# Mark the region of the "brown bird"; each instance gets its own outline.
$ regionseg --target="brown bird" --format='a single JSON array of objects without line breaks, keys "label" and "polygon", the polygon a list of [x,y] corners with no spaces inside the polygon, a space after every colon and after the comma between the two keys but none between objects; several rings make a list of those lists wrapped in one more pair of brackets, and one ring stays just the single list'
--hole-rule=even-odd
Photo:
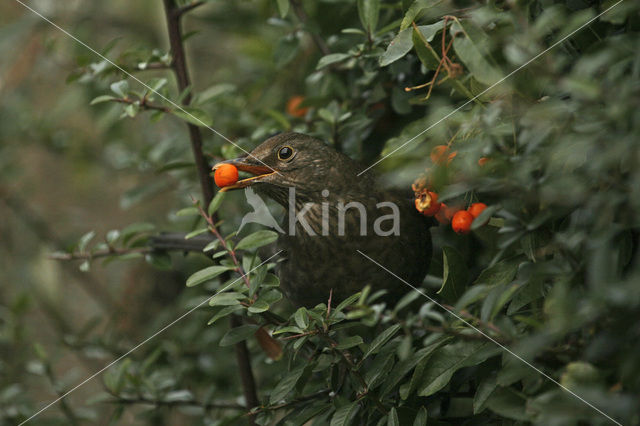
[{"label": "brown bird", "polygon": [[285,259],[280,263],[278,272],[282,290],[295,305],[313,306],[327,301],[332,290],[334,301],[340,301],[370,285],[374,290],[387,289],[387,300],[393,300],[409,292],[410,288],[357,252],[364,253],[413,285],[420,285],[427,272],[431,255],[430,221],[415,210],[412,200],[398,193],[380,188],[371,172],[357,176],[364,167],[316,138],[296,133],[282,133],[268,139],[244,157],[223,162],[233,164],[241,171],[250,172],[253,176],[221,190],[229,190],[251,186],[259,194],[272,198],[285,208],[286,215],[277,244]]}]

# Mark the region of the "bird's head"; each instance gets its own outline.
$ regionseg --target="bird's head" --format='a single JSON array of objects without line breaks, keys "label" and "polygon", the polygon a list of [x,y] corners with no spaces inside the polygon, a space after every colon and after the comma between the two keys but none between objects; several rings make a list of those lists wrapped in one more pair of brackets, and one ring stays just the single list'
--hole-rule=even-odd
[{"label": "bird's head", "polygon": [[222,188],[221,192],[251,186],[258,192],[262,193],[286,206],[289,187],[294,187],[297,194],[309,200],[320,200],[322,191],[327,190],[334,195],[345,195],[364,180],[356,175],[361,169],[355,162],[345,155],[338,152],[320,140],[307,135],[289,132],[279,134],[268,139],[257,147],[246,156],[216,164],[214,170],[222,164],[232,164],[242,171],[252,174],[253,176],[240,180],[235,184]]}]

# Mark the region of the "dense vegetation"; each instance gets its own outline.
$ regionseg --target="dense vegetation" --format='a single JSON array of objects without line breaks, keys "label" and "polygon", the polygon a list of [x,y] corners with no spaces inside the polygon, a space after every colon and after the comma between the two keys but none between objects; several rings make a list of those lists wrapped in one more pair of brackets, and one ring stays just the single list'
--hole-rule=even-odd
[{"label": "dense vegetation", "polygon": [[[3,286],[0,290],[0,422],[16,424],[133,348],[137,349],[32,421],[45,424],[77,424],[107,419],[114,423],[263,424],[452,424],[516,423],[559,424],[640,424],[640,283],[640,152],[637,135],[640,130],[640,10],[638,2],[585,0],[485,2],[415,0],[189,2],[150,0],[123,4],[53,5],[40,11],[111,60],[102,59],[18,5],[3,5],[0,52],[12,60],[1,66],[0,175]],[[277,260],[258,249],[274,241],[275,232],[249,226],[236,234],[247,205],[241,192],[215,196],[208,170],[215,160],[235,157],[285,129],[312,134],[368,165],[377,162],[373,169],[387,185],[409,189],[416,180],[439,194],[439,200],[451,206],[481,201],[489,206],[465,236],[454,233],[446,223],[432,229],[435,249],[422,294],[412,290],[394,307],[366,288],[343,303],[295,309],[282,296],[273,269]],[[433,162],[430,153],[440,144],[457,153],[450,162]],[[78,215],[72,204],[84,198],[87,212]],[[8,54],[15,45],[24,46],[20,54]]]}]

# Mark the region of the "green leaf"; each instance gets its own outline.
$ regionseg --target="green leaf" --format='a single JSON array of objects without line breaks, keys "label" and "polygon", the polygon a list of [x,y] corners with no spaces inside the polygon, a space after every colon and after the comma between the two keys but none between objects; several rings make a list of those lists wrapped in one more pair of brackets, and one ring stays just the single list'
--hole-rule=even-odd
[{"label": "green leaf", "polygon": [[426,426],[427,424],[428,415],[427,410],[423,405],[419,410],[417,415],[416,416],[414,421],[413,426]]},{"label": "green leaf", "polygon": [[486,401],[496,388],[497,384],[496,375],[494,374],[489,377],[483,380],[480,384],[474,396],[473,405],[473,413],[478,414],[484,410]]},{"label": "green leaf", "polygon": [[500,348],[493,343],[489,342],[477,342],[464,341],[452,344],[443,347],[434,352],[426,366],[423,376],[423,382],[418,391],[418,396],[430,396],[446,386],[454,373],[461,368],[477,365],[500,352]]},{"label": "green leaf", "polygon": [[303,332],[303,330],[296,326],[285,326],[281,328],[279,328],[272,333],[274,335],[285,333],[292,333],[299,334]]},{"label": "green leaf", "polygon": [[351,424],[351,420],[358,410],[359,406],[358,401],[355,401],[351,403],[343,406],[337,410],[334,414],[331,419],[330,426],[347,426]]},{"label": "green leaf", "polygon": [[93,99],[90,103],[90,105],[93,105],[106,102],[112,101],[118,99],[120,99],[119,98],[109,95],[102,95]]},{"label": "green leaf", "polygon": [[298,327],[299,327],[304,330],[308,328],[309,324],[309,321],[307,312],[306,308],[302,307],[296,311],[294,315],[294,319]]},{"label": "green leaf", "polygon": [[525,404],[527,403],[526,399],[519,395],[514,391],[509,388],[497,388],[490,396],[485,405],[492,411],[504,417],[515,420],[526,421],[530,419],[526,412]]},{"label": "green leaf", "polygon": [[502,72],[494,65],[489,52],[489,37],[478,27],[469,20],[465,20],[463,24],[460,20],[455,20],[450,27],[450,33],[454,40],[453,43],[454,50],[460,59],[467,67],[473,76],[480,82],[487,85],[491,85],[502,79]]},{"label": "green leaf", "polygon": [[443,247],[443,266],[444,270],[443,277],[443,284],[437,293],[448,303],[454,303],[464,293],[469,277],[467,267],[461,255],[454,249],[450,247]]},{"label": "green leaf", "polygon": [[358,0],[357,4],[359,16],[364,29],[370,34],[373,34],[375,31],[378,23],[380,8],[380,0]]},{"label": "green leaf", "polygon": [[362,360],[366,359],[369,355],[377,353],[384,344],[390,339],[394,336],[401,327],[402,326],[398,324],[394,324],[378,335],[372,342],[364,354]]},{"label": "green leaf", "polygon": [[212,241],[205,246],[202,251],[205,252],[209,251],[214,250],[220,245],[220,240],[217,239]]},{"label": "green leaf", "polygon": [[427,39],[421,31],[417,31],[412,27],[412,41],[418,57],[422,63],[427,69],[431,70],[435,70],[438,66],[441,58],[431,46]]},{"label": "green leaf", "polygon": [[187,287],[191,287],[205,282],[213,279],[226,271],[236,269],[232,266],[215,265],[203,269],[193,274],[188,278],[186,283]]},{"label": "green leaf", "polygon": [[201,229],[197,229],[185,235],[184,239],[189,239],[194,237],[208,232],[210,230],[207,228],[199,228]]},{"label": "green leaf", "polygon": [[218,191],[210,203],[207,210],[208,215],[211,216],[218,210],[225,196],[226,192],[224,192]]},{"label": "green leaf", "polygon": [[86,233],[85,233],[80,239],[77,246],[78,247],[78,251],[83,252],[84,252],[89,242],[93,239],[95,235],[95,231],[90,231]]},{"label": "green leaf", "polygon": [[171,112],[173,115],[189,123],[197,126],[208,127],[212,126],[212,119],[208,113],[200,109],[191,107],[182,107],[182,110],[178,109],[172,109]]},{"label": "green leaf", "polygon": [[335,63],[340,62],[350,57],[352,55],[341,53],[332,53],[321,58],[318,63],[316,67],[317,70],[324,68]]},{"label": "green leaf", "polygon": [[119,230],[114,230],[107,231],[105,238],[107,242],[107,243],[112,244],[116,242],[120,237],[121,234]]},{"label": "green leaf", "polygon": [[400,25],[400,30],[403,30],[411,26],[412,22],[415,21],[419,14],[424,10],[438,5],[442,3],[442,0],[415,0],[408,9],[404,16]]},{"label": "green leaf", "polygon": [[257,330],[259,329],[259,325],[250,324],[246,324],[248,325],[243,325],[230,329],[223,337],[220,342],[220,346],[230,346],[237,343],[242,341],[254,335]]},{"label": "green leaf", "polygon": [[304,364],[287,373],[278,383],[274,388],[271,393],[269,400],[271,404],[275,404],[283,400],[293,389],[305,370],[306,364]]},{"label": "green leaf", "polygon": [[413,46],[412,36],[413,28],[407,28],[407,29],[400,31],[390,43],[385,52],[380,56],[379,61],[380,66],[384,67],[396,61],[406,55],[410,51]]},{"label": "green leaf", "polygon": [[243,238],[237,245],[235,249],[240,250],[254,249],[262,246],[270,244],[274,242],[278,239],[278,233],[274,231],[268,230],[260,230]]},{"label": "green leaf", "polygon": [[194,398],[192,393],[188,390],[185,389],[181,390],[177,390],[168,392],[163,398],[162,400],[169,403],[174,402],[182,402],[193,401]]},{"label": "green leaf", "polygon": [[482,271],[478,278],[474,281],[473,285],[483,285],[496,286],[505,285],[511,283],[517,272],[522,259],[518,257],[515,258],[505,259]]},{"label": "green leaf", "polygon": [[139,105],[136,103],[131,103],[133,104],[129,104],[124,107],[124,111],[126,115],[132,118],[136,116],[139,111]]},{"label": "green leaf", "polygon": [[179,217],[186,216],[197,216],[200,214],[198,208],[194,207],[188,207],[181,209],[176,212],[175,215]]},{"label": "green leaf", "polygon": [[416,352],[408,358],[398,363],[389,374],[389,376],[380,392],[383,395],[390,393],[405,376],[419,363],[431,354],[443,344],[452,338],[448,336],[436,337],[435,341],[427,345]]},{"label": "green leaf", "polygon": [[141,222],[139,223],[135,223],[131,224],[124,228],[121,232],[123,243],[126,244],[133,237],[139,234],[151,232],[155,230],[155,225],[149,223]]},{"label": "green leaf", "polygon": [[120,80],[122,81],[115,82],[110,85],[110,89],[121,98],[126,98],[129,91],[129,85],[127,80]]},{"label": "green leaf", "polygon": [[232,306],[240,304],[239,300],[247,297],[243,294],[238,292],[222,292],[224,293],[219,293],[213,296],[209,301],[209,306]]},{"label": "green leaf", "polygon": [[397,412],[395,407],[392,407],[387,417],[387,426],[400,426],[400,424]]},{"label": "green leaf", "polygon": [[360,298],[361,292],[359,292],[343,300],[333,311],[334,312],[339,312],[343,310],[347,307],[355,303]]},{"label": "green leaf", "polygon": [[276,66],[280,68],[286,65],[292,61],[297,55],[299,50],[300,42],[299,38],[293,35],[287,35],[279,40],[275,47],[273,55]]},{"label": "green leaf", "polygon": [[363,342],[362,338],[359,336],[351,336],[340,340],[336,346],[336,349],[341,350],[349,349],[349,348],[362,344]]},{"label": "green leaf", "polygon": [[172,264],[171,257],[168,253],[164,252],[153,252],[146,254],[145,259],[148,263],[159,269],[164,270],[169,270],[172,268]]},{"label": "green leaf", "polygon": [[211,325],[215,323],[218,319],[225,317],[238,310],[244,309],[243,308],[243,306],[239,304],[229,306],[225,306],[218,311],[208,322],[207,325]]},{"label": "green leaf", "polygon": [[277,0],[277,4],[280,16],[280,17],[284,19],[287,15],[289,10],[289,6],[290,6],[289,0]]}]

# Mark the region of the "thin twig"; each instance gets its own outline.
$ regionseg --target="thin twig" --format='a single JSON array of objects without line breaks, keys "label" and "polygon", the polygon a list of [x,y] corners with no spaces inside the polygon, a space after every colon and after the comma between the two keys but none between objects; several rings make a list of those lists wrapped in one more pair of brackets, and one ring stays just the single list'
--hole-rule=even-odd
[{"label": "thin twig", "polygon": [[193,1],[193,2],[178,9],[177,9],[176,13],[179,17],[192,10],[204,4],[206,2],[202,1]]},{"label": "thin twig", "polygon": [[159,105],[149,103],[146,99],[135,100],[128,98],[116,98],[111,100],[113,102],[128,104],[137,104],[141,109],[146,110],[154,110],[161,111],[169,114],[172,110],[170,108]]}]

